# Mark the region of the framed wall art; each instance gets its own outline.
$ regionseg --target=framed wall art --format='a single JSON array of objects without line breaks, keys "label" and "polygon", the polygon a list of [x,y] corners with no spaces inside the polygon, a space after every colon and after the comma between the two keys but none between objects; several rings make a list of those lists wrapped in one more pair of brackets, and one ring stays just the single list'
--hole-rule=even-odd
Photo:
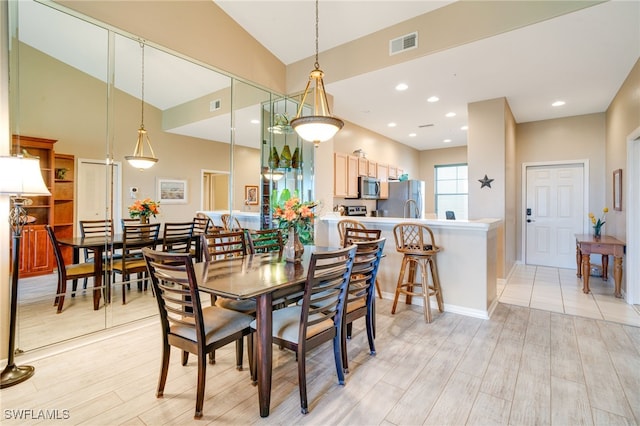
[{"label": "framed wall art", "polygon": [[158,179],[157,190],[157,197],[160,202],[164,204],[187,204],[187,180],[165,179]]},{"label": "framed wall art", "polygon": [[258,205],[258,196],[259,192],[258,190],[258,186],[252,185],[245,185],[245,201],[247,205]]},{"label": "framed wall art", "polygon": [[617,211],[622,211],[622,169],[618,169],[613,171],[613,209]]}]

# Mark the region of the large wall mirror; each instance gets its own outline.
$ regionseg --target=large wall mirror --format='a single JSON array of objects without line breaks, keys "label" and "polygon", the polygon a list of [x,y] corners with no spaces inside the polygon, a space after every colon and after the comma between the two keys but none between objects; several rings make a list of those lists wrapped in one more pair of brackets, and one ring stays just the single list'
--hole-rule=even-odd
[{"label": "large wall mirror", "polygon": [[[50,184],[56,191],[50,201],[52,215],[50,220],[59,236],[80,236],[80,220],[113,220],[115,234],[121,232],[121,219],[129,218],[128,207],[137,200],[162,198],[160,212],[151,222],[190,221],[200,210],[256,215],[255,223],[259,223],[259,207],[246,200],[246,188],[261,185],[262,106],[275,96],[268,91],[221,73],[201,63],[80,16],[54,4],[21,1],[9,3],[10,45],[10,89],[11,123],[15,150],[35,155],[41,153],[28,145],[34,140],[52,140],[53,163],[49,165],[53,178]],[[139,289],[137,284],[124,285],[119,274],[111,282],[109,304],[102,293],[99,309],[93,310],[92,277],[85,288],[83,280],[79,280],[74,298],[69,283],[62,313],[54,305],[57,282],[54,265],[49,273],[20,277],[17,348],[26,351],[158,314],[151,290]],[[133,153],[144,110],[144,122],[157,162],[151,169],[140,170],[129,165],[125,158]],[[160,184],[184,189],[176,198],[160,194]],[[109,240],[104,238],[105,250],[110,251]],[[41,219],[38,224],[43,225],[50,219]]]}]

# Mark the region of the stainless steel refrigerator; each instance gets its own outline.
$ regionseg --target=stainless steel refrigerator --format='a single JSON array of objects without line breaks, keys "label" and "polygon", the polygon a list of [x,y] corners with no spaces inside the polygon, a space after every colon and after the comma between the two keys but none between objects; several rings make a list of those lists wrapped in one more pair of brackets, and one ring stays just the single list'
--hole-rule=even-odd
[{"label": "stainless steel refrigerator", "polygon": [[405,181],[392,181],[388,183],[389,187],[389,199],[377,201],[377,211],[387,217],[412,218],[424,218],[424,204],[425,182],[417,180],[409,180]]}]

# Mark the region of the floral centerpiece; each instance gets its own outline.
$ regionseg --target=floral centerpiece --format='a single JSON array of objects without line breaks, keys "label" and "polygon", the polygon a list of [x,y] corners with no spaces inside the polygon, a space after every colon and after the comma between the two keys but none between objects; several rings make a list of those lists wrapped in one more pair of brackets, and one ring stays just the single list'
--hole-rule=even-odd
[{"label": "floral centerpiece", "polygon": [[589,217],[592,223],[594,230],[594,237],[599,238],[601,235],[602,226],[606,223],[604,219],[605,219],[606,213],[608,213],[608,208],[607,207],[603,208],[603,213],[601,217],[597,219],[593,213],[589,213]]},{"label": "floral centerpiece", "polygon": [[158,213],[159,215],[159,202],[151,200],[150,198],[147,198],[143,200],[137,200],[135,203],[128,207],[129,213],[130,218],[140,218],[142,223],[148,222],[148,219],[151,215],[155,218]]},{"label": "floral centerpiece", "polygon": [[314,201],[308,202],[303,202],[297,197],[294,197],[284,200],[282,204],[275,207],[273,212],[273,216],[278,222],[278,228],[288,230],[288,236],[284,251],[286,261],[299,262],[304,251],[303,243],[309,243],[313,241],[312,226],[312,222],[315,216],[313,209],[318,203]]}]

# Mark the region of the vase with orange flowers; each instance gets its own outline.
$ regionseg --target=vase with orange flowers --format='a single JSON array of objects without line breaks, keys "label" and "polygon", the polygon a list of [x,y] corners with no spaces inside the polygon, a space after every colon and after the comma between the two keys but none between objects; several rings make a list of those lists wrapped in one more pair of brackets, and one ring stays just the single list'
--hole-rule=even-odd
[{"label": "vase with orange flowers", "polygon": [[130,218],[139,218],[141,224],[147,224],[150,216],[156,217],[157,214],[159,214],[159,202],[151,200],[150,198],[147,198],[143,200],[138,200],[128,207],[129,213]]},{"label": "vase with orange flowers", "polygon": [[310,226],[314,216],[313,208],[318,204],[314,201],[310,202],[303,202],[297,197],[293,197],[283,202],[283,204],[274,208],[273,215],[278,222],[279,229],[287,230],[288,235],[284,250],[285,261],[297,263],[300,262],[304,251],[304,246],[300,238],[303,233],[306,241],[310,239]]}]

